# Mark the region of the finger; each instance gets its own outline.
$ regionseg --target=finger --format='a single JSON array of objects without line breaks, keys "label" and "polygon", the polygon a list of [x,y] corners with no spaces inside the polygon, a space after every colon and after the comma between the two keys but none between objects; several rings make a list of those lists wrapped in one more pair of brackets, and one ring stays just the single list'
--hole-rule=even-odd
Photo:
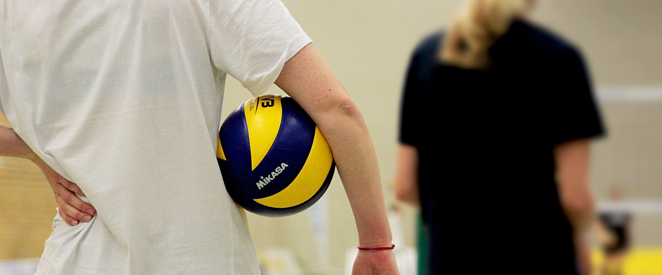
[{"label": "finger", "polygon": [[72,226],[75,226],[79,224],[79,221],[67,215],[63,210],[59,210],[59,214],[62,219],[68,224]]},{"label": "finger", "polygon": [[92,220],[92,216],[83,212],[71,205],[66,202],[61,196],[59,203],[58,201],[60,214],[69,224],[75,225],[79,222],[88,222]]},{"label": "finger", "polygon": [[90,215],[95,215],[96,211],[93,206],[85,202],[68,189],[61,185],[60,184],[61,188],[56,186],[58,195],[69,205],[73,207],[82,212],[84,212]]},{"label": "finger", "polygon": [[74,193],[78,194],[82,196],[86,196],[85,195],[78,185],[63,178],[62,179],[58,181],[66,188]]}]

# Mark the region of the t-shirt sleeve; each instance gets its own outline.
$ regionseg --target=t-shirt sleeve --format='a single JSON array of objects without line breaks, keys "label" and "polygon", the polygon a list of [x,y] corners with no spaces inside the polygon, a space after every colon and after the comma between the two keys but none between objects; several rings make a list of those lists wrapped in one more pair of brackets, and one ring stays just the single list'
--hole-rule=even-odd
[{"label": "t-shirt sleeve", "polygon": [[421,120],[420,107],[419,105],[422,95],[420,79],[418,72],[420,65],[420,59],[417,54],[414,54],[411,59],[407,72],[401,102],[399,133],[399,143],[410,145],[417,147],[420,145],[420,138],[419,129],[421,129],[419,124]]},{"label": "t-shirt sleeve", "polygon": [[277,0],[210,0],[209,36],[210,54],[215,67],[235,78],[255,96],[262,94],[274,83],[286,62],[305,46],[312,42],[281,1]]},{"label": "t-shirt sleeve", "polygon": [[554,88],[554,106],[552,117],[552,124],[551,135],[553,144],[557,144],[578,139],[598,137],[604,135],[605,131],[603,126],[598,107],[595,101],[590,79],[582,58],[579,52],[575,50],[568,50],[559,54],[556,58],[557,66],[554,70],[554,76],[551,82]]}]

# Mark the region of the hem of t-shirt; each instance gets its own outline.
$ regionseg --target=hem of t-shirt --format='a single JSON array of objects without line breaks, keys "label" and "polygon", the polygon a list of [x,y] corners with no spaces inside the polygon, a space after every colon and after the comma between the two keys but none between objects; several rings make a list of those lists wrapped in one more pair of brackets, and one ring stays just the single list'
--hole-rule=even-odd
[{"label": "hem of t-shirt", "polygon": [[312,40],[304,31],[296,36],[289,42],[286,50],[284,51],[283,56],[279,61],[274,67],[269,74],[268,74],[259,81],[253,85],[247,87],[251,94],[256,97],[261,95],[269,89],[274,83],[280,74],[283,68],[285,63],[293,57],[306,46],[312,42]]},{"label": "hem of t-shirt", "polygon": [[583,139],[587,139],[591,140],[598,139],[602,138],[606,136],[606,131],[604,130],[598,130],[600,131],[591,132],[587,132],[582,134],[570,136],[568,136],[556,139],[553,143],[556,145],[564,143]]},{"label": "hem of t-shirt", "polygon": [[417,142],[413,142],[405,140],[400,139],[399,141],[398,139],[399,144],[402,145],[406,145],[414,147],[418,147],[416,143]]}]

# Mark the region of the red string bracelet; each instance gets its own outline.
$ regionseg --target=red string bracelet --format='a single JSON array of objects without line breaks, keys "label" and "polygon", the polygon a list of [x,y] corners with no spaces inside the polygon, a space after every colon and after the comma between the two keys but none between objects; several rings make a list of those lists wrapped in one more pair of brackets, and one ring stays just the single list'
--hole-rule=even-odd
[{"label": "red string bracelet", "polygon": [[395,244],[391,244],[391,246],[383,247],[358,247],[359,250],[393,250],[395,246]]}]

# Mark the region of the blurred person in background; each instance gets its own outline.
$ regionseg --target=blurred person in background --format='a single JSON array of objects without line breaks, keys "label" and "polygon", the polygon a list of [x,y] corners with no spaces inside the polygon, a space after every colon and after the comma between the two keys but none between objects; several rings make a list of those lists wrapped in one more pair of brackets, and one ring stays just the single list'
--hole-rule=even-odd
[{"label": "blurred person in background", "polygon": [[597,234],[604,256],[603,264],[600,271],[604,275],[619,275],[624,274],[623,269],[624,263],[630,249],[631,239],[631,228],[632,214],[626,209],[618,205],[622,200],[622,194],[619,188],[613,187],[610,192],[610,201],[615,204],[613,208],[601,210],[598,214],[598,218],[595,222]]},{"label": "blurred person in background", "polygon": [[535,3],[524,0],[468,0],[446,31],[432,34],[420,43],[411,57],[402,99],[399,143],[395,181],[395,192],[398,199],[421,207],[428,233],[427,274],[494,274],[591,274],[591,263],[586,235],[594,216],[594,201],[589,182],[589,139],[603,135],[604,131],[598,109],[593,98],[591,83],[579,49],[559,36],[528,21],[527,17]]}]

